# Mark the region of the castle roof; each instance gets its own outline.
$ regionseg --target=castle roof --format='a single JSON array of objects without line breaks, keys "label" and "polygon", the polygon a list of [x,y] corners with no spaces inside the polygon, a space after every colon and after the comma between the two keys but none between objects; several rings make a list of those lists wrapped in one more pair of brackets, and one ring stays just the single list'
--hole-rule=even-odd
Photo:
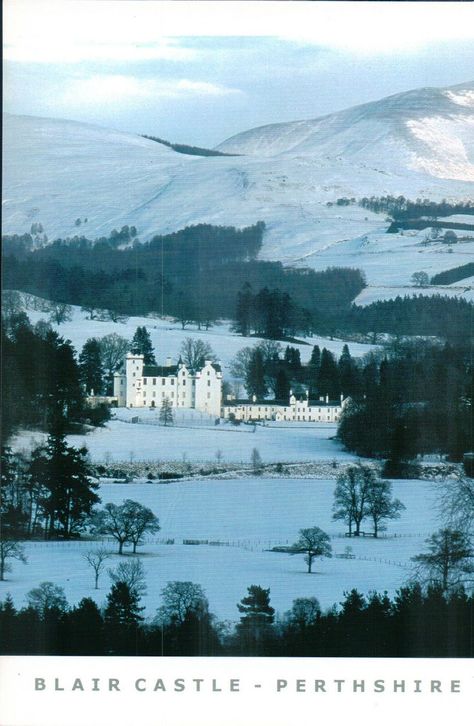
[{"label": "castle roof", "polygon": [[149,365],[143,367],[143,377],[160,377],[175,376],[178,371],[178,365],[166,366],[153,366]]}]

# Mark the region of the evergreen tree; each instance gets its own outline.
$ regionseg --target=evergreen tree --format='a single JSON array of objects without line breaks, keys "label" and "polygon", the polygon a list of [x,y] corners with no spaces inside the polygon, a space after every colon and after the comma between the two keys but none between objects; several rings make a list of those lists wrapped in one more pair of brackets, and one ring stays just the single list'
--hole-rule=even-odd
[{"label": "evergreen tree", "polygon": [[265,381],[265,369],[263,355],[259,348],[254,348],[251,353],[246,372],[245,381],[245,387],[249,396],[255,396],[257,400],[263,398],[267,392]]},{"label": "evergreen tree", "polygon": [[45,446],[40,446],[33,451],[30,468],[31,480],[42,488],[39,503],[45,517],[45,536],[49,538],[59,535],[67,539],[83,528],[85,519],[91,512],[93,506],[100,501],[96,492],[98,485],[90,478],[90,468],[85,447],[78,449],[67,445],[63,428],[60,424],[51,431]]},{"label": "evergreen tree", "polygon": [[287,345],[284,356],[284,359],[289,369],[293,371],[297,371],[301,369],[301,360],[300,353],[299,349]]},{"label": "evergreen tree", "polygon": [[257,348],[253,348],[247,369],[245,379],[245,387],[249,396],[254,396],[258,399],[264,397],[267,392],[267,388],[265,384],[265,365],[263,359],[262,351]]},{"label": "evergreen tree", "polygon": [[85,597],[68,614],[68,620],[70,635],[69,651],[71,655],[83,656],[90,655],[102,655],[104,646],[103,642],[104,634],[104,622],[99,608],[92,598]]},{"label": "evergreen tree", "polygon": [[173,425],[174,419],[173,408],[171,402],[169,398],[165,397],[162,402],[159,415],[159,420],[164,426]]},{"label": "evergreen tree", "polygon": [[128,655],[136,653],[136,647],[139,625],[143,618],[141,614],[144,608],[139,605],[140,597],[138,593],[132,590],[126,582],[118,581],[112,585],[110,592],[108,593],[104,616],[107,650],[109,654]]},{"label": "evergreen tree", "polygon": [[344,396],[344,397],[357,395],[359,390],[359,384],[358,382],[359,374],[357,366],[349,351],[347,344],[345,344],[338,362],[339,384],[340,391]]},{"label": "evergreen tree", "polygon": [[112,624],[121,626],[134,625],[138,624],[143,619],[140,613],[144,608],[139,606],[140,596],[132,590],[128,584],[122,581],[119,581],[112,585],[111,591],[107,595],[107,601],[104,613],[105,621]]},{"label": "evergreen tree", "polygon": [[252,327],[254,315],[253,313],[254,305],[254,298],[251,286],[249,283],[245,283],[241,290],[238,292],[237,297],[234,328],[236,332],[243,336],[249,336]]},{"label": "evergreen tree", "polygon": [[278,400],[282,400],[287,401],[289,397],[290,387],[290,381],[284,369],[280,368],[277,373],[275,385],[275,398]]},{"label": "evergreen tree", "polygon": [[338,398],[340,389],[338,367],[334,355],[324,347],[321,354],[321,362],[317,378],[317,389],[320,396],[329,396],[330,401]]},{"label": "evergreen tree", "polygon": [[243,624],[264,625],[268,625],[273,623],[275,610],[270,605],[270,589],[265,589],[259,586],[253,585],[248,588],[248,595],[243,598],[237,605],[238,610],[242,615],[239,621]]},{"label": "evergreen tree", "polygon": [[104,370],[102,364],[101,350],[100,343],[96,338],[91,338],[86,341],[79,357],[79,362],[80,380],[85,389],[87,394],[91,394],[93,390],[95,395],[101,395],[104,383]]},{"label": "evergreen tree", "polygon": [[309,363],[309,365],[314,367],[316,369],[316,373],[319,369],[321,358],[321,353],[320,349],[318,345],[314,345],[312,351]]},{"label": "evergreen tree", "polygon": [[138,326],[131,342],[131,352],[135,355],[144,355],[144,365],[156,365],[156,361],[150,335],[146,327],[147,326]]}]

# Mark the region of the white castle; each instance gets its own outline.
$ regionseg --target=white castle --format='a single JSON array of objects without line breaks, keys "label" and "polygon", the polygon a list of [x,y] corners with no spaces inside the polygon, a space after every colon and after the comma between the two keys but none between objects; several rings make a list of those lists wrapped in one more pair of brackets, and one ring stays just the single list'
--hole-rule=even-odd
[{"label": "white castle", "polygon": [[227,400],[223,407],[223,417],[228,418],[233,418],[240,421],[297,421],[327,423],[337,423],[349,398],[342,395],[338,401],[330,401],[328,396],[318,398],[310,401],[308,390],[302,397],[298,397],[290,390],[289,401],[265,400],[267,399],[257,400],[255,396],[252,401],[244,400]]},{"label": "white castle", "polygon": [[164,399],[168,399],[173,407],[179,407],[196,409],[219,417],[221,413],[222,393],[222,374],[220,365],[207,359],[200,370],[191,371],[180,360],[176,365],[168,358],[164,366],[152,365],[144,365],[144,355],[128,353],[125,359],[123,371],[114,374],[114,396],[119,407],[138,408],[160,408]]}]

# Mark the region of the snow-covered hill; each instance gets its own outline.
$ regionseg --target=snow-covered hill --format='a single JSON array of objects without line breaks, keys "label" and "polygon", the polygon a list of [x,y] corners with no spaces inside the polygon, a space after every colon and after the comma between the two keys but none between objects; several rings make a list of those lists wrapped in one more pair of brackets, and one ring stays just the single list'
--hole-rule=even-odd
[{"label": "snow-covered hill", "polygon": [[244,132],[222,143],[218,148],[225,152],[251,155],[272,156],[282,153],[336,159],[340,157],[357,162],[377,164],[385,172],[405,173],[410,170],[421,171],[435,177],[474,182],[474,82],[446,89],[425,88],[402,93],[313,120],[269,125]]},{"label": "snow-covered hill", "polygon": [[[418,89],[315,120],[269,126],[245,132],[221,144],[218,149],[245,154],[237,157],[196,157],[180,155],[158,143],[132,135],[65,120],[7,116],[4,123],[4,187],[3,220],[5,234],[29,231],[32,222],[41,222],[49,239],[81,233],[93,239],[125,224],[136,225],[142,242],[158,232],[170,232],[190,224],[205,223],[244,226],[263,219],[267,225],[261,257],[321,269],[333,263],[365,269],[371,285],[387,284],[387,277],[396,273],[395,285],[407,285],[414,270],[426,269],[420,262],[419,239],[404,235],[385,235],[385,215],[376,215],[355,205],[347,207],[331,206],[338,198],[389,194],[433,199],[474,199],[474,83],[445,89]],[[473,260],[474,244],[468,241],[456,246],[449,258],[434,248],[426,248],[423,259],[432,274]],[[88,219],[77,228],[75,219]],[[396,272],[401,255],[403,267]]]}]

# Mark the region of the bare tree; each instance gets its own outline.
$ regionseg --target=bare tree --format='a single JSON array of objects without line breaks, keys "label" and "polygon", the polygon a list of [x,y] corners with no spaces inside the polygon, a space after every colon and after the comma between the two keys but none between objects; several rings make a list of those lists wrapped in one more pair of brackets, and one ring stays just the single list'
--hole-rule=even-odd
[{"label": "bare tree", "polygon": [[109,381],[109,387],[112,383],[114,374],[123,362],[127,352],[129,351],[130,341],[115,333],[111,333],[100,339],[100,352],[103,366]]},{"label": "bare tree", "polygon": [[182,359],[184,363],[190,370],[194,371],[202,369],[206,360],[214,361],[216,357],[209,343],[203,341],[199,339],[194,339],[190,337],[186,337],[181,346],[180,353]]},{"label": "bare tree", "polygon": [[50,321],[58,325],[71,320],[72,318],[72,307],[64,303],[56,302],[51,302],[49,306]]},{"label": "bare tree", "polygon": [[128,321],[128,315],[121,313],[114,309],[108,308],[101,311],[101,319],[108,320],[115,323],[124,323]]},{"label": "bare tree", "polygon": [[95,550],[91,550],[83,555],[84,558],[94,571],[95,581],[95,589],[98,589],[98,584],[100,575],[105,568],[105,561],[111,557],[111,553],[108,549],[101,547]]},{"label": "bare tree", "polygon": [[92,531],[96,534],[104,534],[112,536],[118,542],[119,546],[118,554],[122,555],[124,544],[130,542],[133,521],[128,517],[124,504],[120,505],[116,505],[112,503],[107,503],[103,509],[96,512],[92,520]]},{"label": "bare tree", "polygon": [[24,547],[21,543],[15,540],[2,539],[0,542],[0,581],[5,581],[5,573],[12,571],[12,565],[6,560],[15,559],[27,564],[27,558],[25,554]]},{"label": "bare tree", "polygon": [[38,611],[42,615],[49,610],[59,610],[64,612],[68,609],[68,605],[64,590],[63,588],[49,581],[44,581],[36,588],[34,588],[27,593],[27,602],[30,607]]},{"label": "bare tree", "polygon": [[469,538],[466,534],[458,530],[441,529],[426,540],[428,551],[411,558],[418,565],[417,574],[429,582],[441,586],[444,591],[460,585],[467,575],[474,573],[474,550]]},{"label": "bare tree", "polygon": [[278,342],[273,340],[264,340],[257,345],[262,354],[265,363],[273,361],[278,361],[283,354],[283,349],[282,345]]},{"label": "bare tree", "polygon": [[142,538],[145,533],[153,534],[160,531],[159,520],[150,509],[132,500],[128,500],[129,504],[127,509],[128,515],[132,520],[130,536],[130,540],[133,546],[133,553],[136,554],[136,548],[143,543]]},{"label": "bare tree", "polygon": [[96,318],[97,317],[99,313],[99,309],[94,305],[90,304],[86,304],[81,307],[81,312],[86,312],[84,313],[88,314],[88,319],[92,320]]},{"label": "bare tree", "polygon": [[285,617],[289,624],[297,627],[298,629],[303,630],[315,623],[321,612],[321,607],[319,601],[314,597],[310,597],[308,598],[298,598],[293,601],[292,609],[285,614]]},{"label": "bare tree", "polygon": [[411,280],[414,285],[418,287],[428,287],[430,279],[428,274],[424,271],[419,271],[412,274]]},{"label": "bare tree", "polygon": [[231,362],[230,367],[231,375],[238,379],[245,380],[248,368],[251,362],[254,352],[253,348],[247,346],[239,350]]},{"label": "bare tree", "polygon": [[299,533],[299,540],[291,547],[291,554],[295,554],[304,553],[306,561],[308,565],[308,573],[312,573],[312,566],[313,560],[317,557],[332,557],[332,548],[330,542],[330,537],[318,527],[301,529]]},{"label": "bare tree", "polygon": [[141,562],[138,558],[134,558],[129,561],[119,563],[115,570],[109,569],[108,573],[114,585],[120,582],[126,583],[133,595],[140,597],[146,593],[145,571]]},{"label": "bare tree", "polygon": [[150,509],[133,500],[127,499],[120,505],[109,503],[105,505],[104,509],[97,512],[92,521],[92,530],[98,534],[107,534],[113,537],[119,544],[119,550],[118,554],[122,554],[124,544],[133,543],[133,552],[136,553],[136,548],[145,532],[157,532],[160,528],[157,518]]},{"label": "bare tree", "polygon": [[449,527],[466,532],[468,534],[474,534],[474,479],[462,476],[458,479],[449,479],[445,481],[441,496],[440,507],[441,512]]},{"label": "bare tree", "polygon": [[23,311],[23,300],[21,295],[18,291],[12,290],[2,290],[1,301],[2,313],[7,319]]},{"label": "bare tree", "polygon": [[367,513],[367,497],[370,484],[375,480],[375,475],[373,471],[367,467],[360,465],[348,467],[345,472],[339,475],[334,495],[333,514],[333,519],[341,519],[347,523],[349,530],[349,536],[352,536],[352,528],[355,524],[355,529],[354,536],[359,536],[361,523]]},{"label": "bare tree", "polygon": [[166,623],[174,623],[182,624],[189,614],[204,614],[208,612],[208,602],[203,589],[200,585],[187,581],[174,581],[168,583],[161,593],[163,604],[157,611],[157,618],[159,622]]},{"label": "bare tree", "polygon": [[400,512],[406,509],[400,500],[392,498],[392,486],[390,481],[377,479],[375,478],[370,484],[367,491],[367,516],[372,519],[374,530],[374,537],[377,538],[380,525],[385,519],[396,519],[401,516]]}]

